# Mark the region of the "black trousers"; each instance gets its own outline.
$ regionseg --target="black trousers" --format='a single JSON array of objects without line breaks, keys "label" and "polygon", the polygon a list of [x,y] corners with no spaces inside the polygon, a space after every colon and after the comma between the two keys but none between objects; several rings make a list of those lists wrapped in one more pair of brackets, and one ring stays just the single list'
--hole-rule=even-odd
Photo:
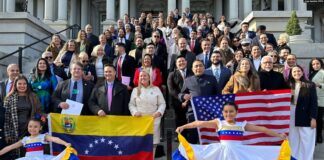
[{"label": "black trousers", "polygon": [[[184,135],[187,141],[192,144],[198,144],[199,142],[199,137],[197,128],[192,128],[194,129],[187,129],[183,131],[186,131]],[[188,123],[190,123],[195,121],[194,114],[192,113],[187,113],[187,117]]]},{"label": "black trousers", "polygon": [[318,107],[318,111],[317,122],[317,137],[322,137],[323,123],[323,117],[324,111],[324,107]]}]

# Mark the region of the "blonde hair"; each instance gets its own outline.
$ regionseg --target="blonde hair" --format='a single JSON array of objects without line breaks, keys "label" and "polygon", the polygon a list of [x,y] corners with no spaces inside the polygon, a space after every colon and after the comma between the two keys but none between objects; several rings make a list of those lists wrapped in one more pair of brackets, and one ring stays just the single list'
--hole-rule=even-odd
[{"label": "blonde hair", "polygon": [[[149,79],[149,83],[148,88],[152,87],[151,75],[145,70],[141,70],[139,74],[140,76],[142,72],[143,73],[144,73],[148,75]],[[139,79],[139,84],[137,88],[137,96],[139,97],[141,94],[141,90],[143,87],[143,86],[140,81]],[[139,78],[140,80],[140,77]]]},{"label": "blonde hair", "polygon": [[97,54],[100,47],[101,48],[103,49],[104,48],[100,45],[98,45],[94,47],[92,52],[91,55],[91,56],[96,57],[99,55]]}]

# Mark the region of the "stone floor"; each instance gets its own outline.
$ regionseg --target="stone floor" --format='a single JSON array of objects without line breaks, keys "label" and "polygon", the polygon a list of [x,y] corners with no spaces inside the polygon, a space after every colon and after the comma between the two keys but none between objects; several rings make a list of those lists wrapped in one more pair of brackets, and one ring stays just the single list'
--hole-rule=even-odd
[{"label": "stone floor", "polygon": [[[165,128],[164,132],[166,133],[169,130],[173,132],[172,143],[172,151],[173,151],[178,147],[178,143],[174,141],[173,140],[176,135],[175,131],[174,133],[175,128],[174,119],[174,114],[171,110],[167,110],[166,114],[165,115],[165,122],[164,124]],[[314,157],[314,160],[324,160],[324,143],[316,145]],[[166,155],[170,153],[167,153],[167,145],[166,141],[164,141],[160,143],[164,146],[164,150],[166,154]],[[164,157],[156,158],[154,159],[156,160],[170,160],[172,159],[168,159],[167,156],[162,156]],[[171,152],[170,154],[172,154]]]}]

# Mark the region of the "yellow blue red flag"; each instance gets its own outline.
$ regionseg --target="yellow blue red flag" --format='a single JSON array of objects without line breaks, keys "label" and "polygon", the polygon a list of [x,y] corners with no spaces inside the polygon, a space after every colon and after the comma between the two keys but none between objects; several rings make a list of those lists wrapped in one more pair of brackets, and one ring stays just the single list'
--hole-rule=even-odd
[{"label": "yellow blue red flag", "polygon": [[[139,117],[123,116],[108,116],[104,117],[94,116],[79,116],[56,114],[51,113],[49,118],[50,128],[50,133],[53,136],[58,137],[72,144],[72,145],[78,153],[78,157],[83,160],[92,160],[96,159],[107,160],[114,160],[112,159],[125,160],[133,159],[140,160],[148,160],[153,159],[153,118],[148,116]],[[65,150],[64,146],[53,144],[52,150],[55,155]]]}]

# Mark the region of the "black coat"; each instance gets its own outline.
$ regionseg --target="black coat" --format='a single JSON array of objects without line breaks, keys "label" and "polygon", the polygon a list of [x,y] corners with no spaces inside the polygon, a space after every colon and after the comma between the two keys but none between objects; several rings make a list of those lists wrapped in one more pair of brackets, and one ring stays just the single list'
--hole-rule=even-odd
[{"label": "black coat", "polygon": [[269,72],[262,70],[258,72],[260,80],[260,82],[261,90],[265,90],[264,89],[268,90],[272,90],[287,89],[288,88],[282,74],[278,72],[276,72],[272,70]]},{"label": "black coat", "polygon": [[[134,87],[133,80],[134,76],[136,67],[135,61],[133,57],[126,55],[125,56],[122,63],[122,69],[121,67],[122,72],[122,76],[125,76],[130,77],[130,86]],[[119,56],[114,59],[113,64],[115,66],[117,73],[116,71],[116,76],[118,76],[118,62]]]}]

